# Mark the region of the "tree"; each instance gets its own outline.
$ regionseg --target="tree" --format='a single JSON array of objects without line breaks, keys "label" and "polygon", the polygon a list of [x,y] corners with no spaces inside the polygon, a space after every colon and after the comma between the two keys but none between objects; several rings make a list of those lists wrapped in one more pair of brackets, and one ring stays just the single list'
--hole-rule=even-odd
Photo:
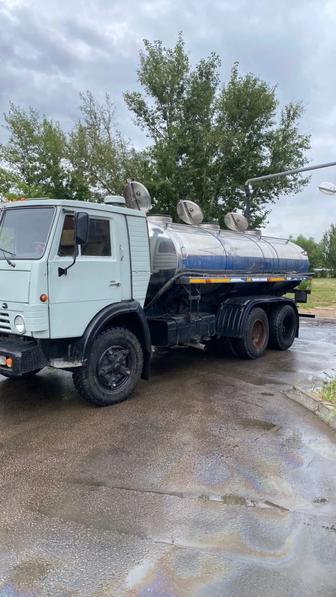
[{"label": "tree", "polygon": [[69,135],[67,153],[72,169],[73,180],[83,181],[90,186],[92,196],[99,201],[105,194],[120,194],[128,178],[136,178],[142,163],[142,158],[122,137],[115,125],[114,118],[114,109],[110,97],[106,95],[104,104],[99,104],[91,92],[81,93],[81,118]]},{"label": "tree", "polygon": [[[301,104],[293,102],[283,107],[278,119],[279,103],[276,96],[276,89],[252,74],[240,76],[237,62],[233,67],[228,82],[224,85],[220,79],[220,58],[213,53],[192,68],[180,34],[174,48],[165,48],[161,41],[144,41],[144,50],[140,52],[140,63],[138,71],[138,81],[144,91],[125,93],[125,100],[135,119],[151,140],[152,144],[148,151],[147,183],[161,211],[174,215],[177,201],[181,198],[189,198],[198,202],[204,210],[206,219],[217,218],[222,225],[225,212],[234,209],[245,209],[245,199],[236,189],[242,188],[246,179],[253,176],[302,167],[306,162],[306,152],[309,147],[309,137],[300,133],[298,128],[302,112]],[[265,221],[268,203],[273,202],[282,195],[298,193],[308,181],[298,175],[265,182],[254,189],[251,205],[251,223],[258,226]]]},{"label": "tree", "polygon": [[336,225],[332,224],[329,229],[324,235],[321,242],[321,249],[324,257],[324,261],[325,267],[329,268],[336,271]]},{"label": "tree", "polygon": [[113,107],[108,95],[104,104],[99,104],[90,92],[81,95],[81,118],[67,135],[61,128],[59,124],[41,115],[32,108],[25,110],[12,104],[5,118],[8,135],[8,142],[0,146],[0,155],[2,166],[0,170],[0,192],[8,197],[12,194],[17,196],[66,198],[102,200],[103,196],[109,193],[120,193],[128,177],[136,177],[144,167],[144,158],[125,142],[115,127]]},{"label": "tree", "polygon": [[312,237],[308,238],[301,234],[296,239],[292,239],[294,243],[298,244],[301,247],[307,252],[310,264],[310,269],[322,268],[324,264],[324,255],[322,249],[321,244],[316,242]]},{"label": "tree", "polygon": [[40,116],[37,111],[31,108],[26,111],[11,102],[9,112],[4,116],[9,137],[7,143],[0,146],[0,156],[2,164],[0,171],[0,178],[1,192],[6,193],[10,190],[18,194],[33,197],[39,196],[56,197],[63,197],[68,195],[67,190],[68,185],[66,169],[64,163],[66,144],[66,139],[59,124]]}]

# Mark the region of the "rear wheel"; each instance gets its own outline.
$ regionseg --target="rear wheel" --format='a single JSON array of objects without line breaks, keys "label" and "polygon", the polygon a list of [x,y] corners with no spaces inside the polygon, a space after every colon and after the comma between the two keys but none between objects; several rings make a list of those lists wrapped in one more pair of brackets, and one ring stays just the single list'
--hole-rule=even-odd
[{"label": "rear wheel", "polygon": [[269,325],[266,312],[261,307],[255,307],[250,313],[247,318],[244,338],[232,339],[233,346],[238,356],[247,359],[255,359],[260,357],[265,351],[267,347],[269,339]]},{"label": "rear wheel", "polygon": [[81,397],[93,404],[100,406],[107,406],[126,400],[134,389],[141,376],[143,364],[143,353],[141,345],[137,337],[126,328],[117,327],[106,330],[98,336],[94,342],[86,365],[75,370],[73,374],[73,379],[75,386]]},{"label": "rear wheel", "polygon": [[269,323],[270,329],[269,347],[278,350],[286,350],[292,346],[297,333],[298,324],[296,312],[291,305],[287,304],[288,305],[281,305],[271,312]]}]

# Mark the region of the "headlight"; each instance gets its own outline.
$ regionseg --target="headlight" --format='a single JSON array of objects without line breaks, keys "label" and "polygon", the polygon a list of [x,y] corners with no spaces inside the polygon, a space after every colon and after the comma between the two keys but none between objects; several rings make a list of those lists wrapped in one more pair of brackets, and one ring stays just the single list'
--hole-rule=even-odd
[{"label": "headlight", "polygon": [[19,334],[24,334],[26,330],[25,323],[25,322],[22,316],[18,315],[19,316],[16,316],[14,320],[14,324],[16,329]]}]

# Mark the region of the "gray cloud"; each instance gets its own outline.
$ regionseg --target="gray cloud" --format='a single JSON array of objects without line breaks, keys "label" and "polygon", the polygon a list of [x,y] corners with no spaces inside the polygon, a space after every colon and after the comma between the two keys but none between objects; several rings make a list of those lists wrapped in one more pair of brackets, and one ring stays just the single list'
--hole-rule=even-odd
[{"label": "gray cloud", "polygon": [[[144,135],[135,127],[123,101],[122,91],[135,88],[138,54],[143,38],[161,39],[168,45],[175,42],[178,31],[182,30],[193,63],[214,49],[222,58],[222,72],[225,79],[234,60],[238,59],[243,72],[253,71],[272,83],[277,83],[281,103],[296,99],[302,99],[306,110],[302,125],[303,129],[312,134],[311,162],[336,160],[336,145],[335,141],[336,111],[334,96],[336,86],[335,55],[336,6],[333,0],[283,0],[277,3],[265,0],[213,0],[210,4],[200,0],[182,0],[178,3],[168,0],[86,0],[60,0],[56,3],[49,0],[2,0],[0,11],[0,112],[7,111],[10,99],[23,106],[32,105],[69,128],[78,116],[79,91],[89,89],[101,99],[107,90],[114,99],[120,129],[138,145],[145,143]],[[276,234],[303,233],[319,237],[329,224],[336,219],[336,210],[332,200],[318,194],[317,185],[319,180],[336,180],[336,169],[313,175],[310,185],[300,195],[283,200],[273,208],[268,229]]]}]

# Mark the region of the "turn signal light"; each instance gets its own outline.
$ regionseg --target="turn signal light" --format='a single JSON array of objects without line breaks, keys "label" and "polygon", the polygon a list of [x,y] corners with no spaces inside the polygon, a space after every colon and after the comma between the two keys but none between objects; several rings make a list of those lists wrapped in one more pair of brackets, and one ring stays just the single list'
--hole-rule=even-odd
[{"label": "turn signal light", "polygon": [[43,294],[40,295],[40,301],[44,303],[48,301],[48,295],[43,293]]}]

